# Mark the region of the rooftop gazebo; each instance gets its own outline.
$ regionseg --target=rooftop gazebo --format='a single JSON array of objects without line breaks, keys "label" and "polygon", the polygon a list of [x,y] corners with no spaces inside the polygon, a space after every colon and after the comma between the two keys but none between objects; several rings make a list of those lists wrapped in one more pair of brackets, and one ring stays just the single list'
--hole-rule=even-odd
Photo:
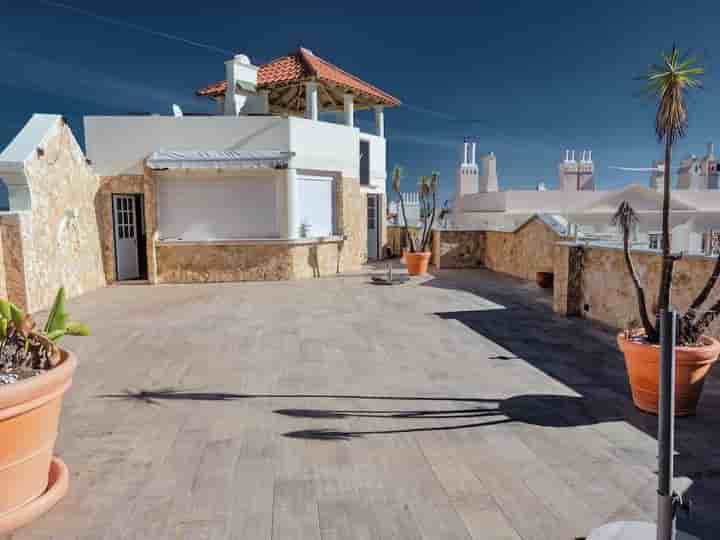
[{"label": "rooftop gazebo", "polygon": [[[317,120],[319,112],[343,112],[345,125],[353,126],[354,110],[375,110],[377,136],[384,136],[384,123],[383,112],[385,107],[395,107],[400,105],[400,101],[391,95],[335,66],[304,48],[299,48],[297,51],[261,66],[257,70],[257,92],[266,98],[267,110],[270,114],[287,114]],[[210,98],[220,102],[224,101],[229,83],[225,80],[208,86],[197,91],[197,95]]]}]

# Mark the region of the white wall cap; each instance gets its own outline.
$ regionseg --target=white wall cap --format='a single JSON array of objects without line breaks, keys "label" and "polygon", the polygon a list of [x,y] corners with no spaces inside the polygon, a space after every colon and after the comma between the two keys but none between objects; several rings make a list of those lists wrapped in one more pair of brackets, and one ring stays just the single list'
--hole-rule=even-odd
[{"label": "white wall cap", "polygon": [[5,149],[0,154],[0,170],[4,170],[15,172],[22,170],[25,162],[35,156],[36,149],[42,145],[48,135],[62,120],[62,116],[53,114],[41,114],[35,113]]}]

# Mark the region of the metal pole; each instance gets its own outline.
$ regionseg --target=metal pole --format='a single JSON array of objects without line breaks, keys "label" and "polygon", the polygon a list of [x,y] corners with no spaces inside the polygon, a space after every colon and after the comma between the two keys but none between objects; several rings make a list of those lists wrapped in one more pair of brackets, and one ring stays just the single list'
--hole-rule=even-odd
[{"label": "metal pole", "polygon": [[675,350],[677,317],[674,309],[668,308],[661,313],[661,354],[659,396],[658,441],[659,445],[658,468],[658,507],[657,540],[675,540],[676,534],[676,498],[672,489],[673,469],[675,405],[674,401],[675,385]]}]

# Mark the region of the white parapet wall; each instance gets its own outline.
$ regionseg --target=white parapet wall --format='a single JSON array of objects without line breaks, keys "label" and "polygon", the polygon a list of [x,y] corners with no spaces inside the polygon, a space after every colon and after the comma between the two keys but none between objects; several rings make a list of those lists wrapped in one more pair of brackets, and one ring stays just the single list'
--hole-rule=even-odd
[{"label": "white parapet wall", "polygon": [[274,150],[295,153],[288,167],[300,170],[337,172],[348,178],[359,179],[359,149],[360,139],[369,141],[371,150],[370,163],[371,185],[384,192],[386,169],[386,147],[384,138],[362,133],[354,127],[293,117],[267,116],[209,116],[205,117],[133,116],[90,116],[84,118],[87,153],[98,175],[107,176],[142,174],[143,161],[153,152],[161,150]]}]

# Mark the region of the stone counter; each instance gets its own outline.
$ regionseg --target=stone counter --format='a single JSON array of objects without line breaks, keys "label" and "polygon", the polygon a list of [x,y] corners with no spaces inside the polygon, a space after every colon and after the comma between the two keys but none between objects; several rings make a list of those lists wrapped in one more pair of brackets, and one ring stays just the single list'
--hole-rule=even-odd
[{"label": "stone counter", "polygon": [[184,283],[250,281],[275,281],[319,277],[336,274],[342,270],[342,252],[346,243],[339,238],[317,240],[283,240],[279,239],[214,241],[200,242],[163,241],[156,243],[157,283]]}]

